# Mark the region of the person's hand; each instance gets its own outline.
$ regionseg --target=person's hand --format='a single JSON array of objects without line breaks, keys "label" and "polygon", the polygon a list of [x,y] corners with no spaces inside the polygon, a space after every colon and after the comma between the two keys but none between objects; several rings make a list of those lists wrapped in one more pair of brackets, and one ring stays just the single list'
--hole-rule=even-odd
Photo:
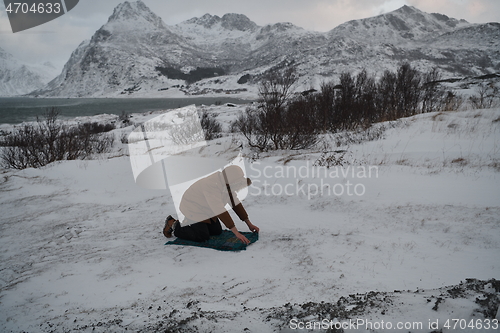
[{"label": "person's hand", "polygon": [[245,222],[246,223],[248,227],[251,232],[257,232],[257,233],[259,232],[259,228],[251,223],[249,219],[245,220]]},{"label": "person's hand", "polygon": [[250,231],[255,232],[259,233],[257,232],[259,232],[259,228],[251,223],[250,221],[248,224],[247,222],[247,225]]},{"label": "person's hand", "polygon": [[250,244],[250,241],[235,228],[237,227],[234,227],[230,229],[237,238],[245,244],[247,245]]},{"label": "person's hand", "polygon": [[250,242],[245,236],[238,232],[239,233],[235,234],[236,237],[245,244],[247,245],[251,243]]}]

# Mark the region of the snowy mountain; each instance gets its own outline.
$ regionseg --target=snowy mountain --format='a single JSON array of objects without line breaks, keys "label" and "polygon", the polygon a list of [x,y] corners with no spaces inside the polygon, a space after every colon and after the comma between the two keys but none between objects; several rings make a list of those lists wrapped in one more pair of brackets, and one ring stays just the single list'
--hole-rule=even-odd
[{"label": "snowy mountain", "polygon": [[454,29],[470,25],[466,20],[458,20],[439,14],[429,14],[412,7],[406,5],[395,11],[370,18],[350,21],[339,26],[329,32],[332,37],[339,36],[349,36],[354,39],[366,41],[372,43],[377,43],[383,40],[396,42],[399,43],[422,40],[441,35]]},{"label": "snowy mountain", "polygon": [[189,26],[195,27],[200,26],[204,28],[204,30],[200,30],[201,33],[217,30],[234,31],[239,31],[243,32],[248,31],[255,31],[258,27],[257,25],[244,15],[231,13],[229,14],[225,14],[222,18],[216,15],[213,16],[207,13],[203,16],[199,18],[193,18],[182,23],[177,26],[189,29]]},{"label": "snowy mountain", "polygon": [[57,75],[55,67],[49,62],[37,65],[30,64],[26,64],[18,60],[12,55],[1,48],[0,49],[0,96],[13,96],[26,94],[36,89],[40,89],[41,88]]},{"label": "snowy mountain", "polygon": [[45,95],[78,97],[110,94],[128,89],[132,91],[154,84],[162,86],[163,81],[154,68],[160,64],[173,62],[177,65],[183,62],[189,63],[193,62],[202,63],[202,59],[189,57],[190,44],[181,37],[171,32],[159,17],[150,11],[142,2],[138,1],[132,3],[126,2],[117,6],[106,24],[99,29],[90,40],[82,43],[73,53],[61,74],[44,89]]},{"label": "snowy mountain", "polygon": [[218,92],[227,93],[244,90],[255,91],[255,83],[264,72],[293,63],[301,77],[300,82],[303,87],[317,86],[321,82],[337,78],[344,71],[352,72],[364,67],[376,73],[395,68],[403,61],[409,61],[421,70],[437,66],[446,77],[495,73],[500,70],[499,39],[500,23],[472,24],[440,14],[429,14],[407,5],[395,11],[370,18],[349,21],[325,33],[305,30],[290,23],[279,23],[260,27],[244,15],[231,13],[221,16],[207,14],[198,18],[193,18],[173,26],[168,26],[141,1],[127,2],[118,5],[107,22],[94,35],[91,40],[83,43],[75,50],[60,76],[33,94],[43,96],[64,96],[73,97],[94,96],[145,95],[155,92],[164,96],[180,90],[188,94]]}]

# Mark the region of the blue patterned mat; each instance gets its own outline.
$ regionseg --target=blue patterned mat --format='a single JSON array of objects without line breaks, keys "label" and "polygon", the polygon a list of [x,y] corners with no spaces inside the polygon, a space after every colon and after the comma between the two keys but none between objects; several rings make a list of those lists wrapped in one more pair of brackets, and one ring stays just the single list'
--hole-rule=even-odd
[{"label": "blue patterned mat", "polygon": [[[177,238],[175,240],[165,243],[165,245],[179,245],[201,247],[214,249],[224,251],[237,251],[246,250],[247,245],[242,242],[236,238],[232,232],[227,230],[223,230],[222,234],[217,236],[211,236],[209,240],[204,242],[197,242],[185,240]],[[258,240],[258,233],[248,232],[240,232],[250,241],[250,245]]]}]

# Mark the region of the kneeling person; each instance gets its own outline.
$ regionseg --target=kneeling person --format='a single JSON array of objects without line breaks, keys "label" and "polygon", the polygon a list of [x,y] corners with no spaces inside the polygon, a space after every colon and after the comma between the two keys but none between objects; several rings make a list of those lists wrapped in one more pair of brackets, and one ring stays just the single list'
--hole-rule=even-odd
[{"label": "kneeling person", "polygon": [[207,241],[211,235],[218,235],[222,233],[222,228],[220,221],[229,229],[233,232],[235,236],[245,244],[251,243],[247,238],[238,231],[229,213],[225,208],[228,203],[240,219],[246,223],[250,231],[254,232],[258,232],[259,228],[251,223],[247,213],[242,204],[238,199],[236,193],[251,184],[250,179],[244,177],[244,173],[240,167],[234,165],[225,168],[222,172],[217,172],[197,181],[188,188],[181,199],[180,208],[181,212],[185,215],[187,226],[182,227],[179,222],[171,216],[167,217],[163,232],[165,236],[170,238],[173,234],[179,238],[199,242]]}]

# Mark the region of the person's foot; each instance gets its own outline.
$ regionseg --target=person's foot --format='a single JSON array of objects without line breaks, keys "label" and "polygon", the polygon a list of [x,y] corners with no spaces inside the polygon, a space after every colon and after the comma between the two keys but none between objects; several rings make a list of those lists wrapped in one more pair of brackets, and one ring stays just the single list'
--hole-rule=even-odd
[{"label": "person's foot", "polygon": [[163,231],[164,236],[168,238],[171,238],[174,231],[174,225],[177,220],[175,219],[170,215],[166,218],[165,223],[165,225]]}]

